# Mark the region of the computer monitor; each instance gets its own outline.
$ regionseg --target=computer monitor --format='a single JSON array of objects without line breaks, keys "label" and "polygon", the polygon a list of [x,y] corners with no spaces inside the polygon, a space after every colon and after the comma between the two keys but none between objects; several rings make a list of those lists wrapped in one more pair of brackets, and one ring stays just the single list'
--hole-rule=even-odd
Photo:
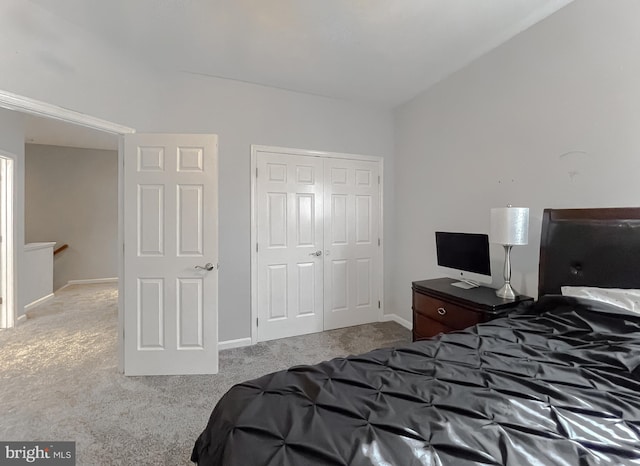
[{"label": "computer monitor", "polygon": [[[437,259],[438,266],[445,274],[453,278],[458,278],[463,283],[476,284],[483,283],[488,284],[492,283],[491,275],[489,245],[488,234],[448,232],[435,232]],[[465,287],[460,284],[455,286]]]}]

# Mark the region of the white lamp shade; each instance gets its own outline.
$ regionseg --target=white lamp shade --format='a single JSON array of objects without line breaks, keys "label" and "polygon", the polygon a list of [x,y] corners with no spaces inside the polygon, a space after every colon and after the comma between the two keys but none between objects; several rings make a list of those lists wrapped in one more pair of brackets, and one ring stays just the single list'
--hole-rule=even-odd
[{"label": "white lamp shade", "polygon": [[491,225],[490,238],[491,242],[506,245],[526,245],[528,241],[529,209],[518,207],[506,207],[502,208],[491,208]]}]

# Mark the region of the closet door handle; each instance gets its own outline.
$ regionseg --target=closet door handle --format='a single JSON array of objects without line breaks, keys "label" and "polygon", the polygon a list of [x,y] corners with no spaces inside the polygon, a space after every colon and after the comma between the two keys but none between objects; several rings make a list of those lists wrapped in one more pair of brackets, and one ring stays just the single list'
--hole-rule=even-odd
[{"label": "closet door handle", "polygon": [[445,308],[443,307],[439,307],[437,310],[437,312],[439,315],[444,316],[446,313],[447,312]]},{"label": "closet door handle", "polygon": [[314,256],[318,257],[322,255],[322,251],[320,250],[318,250],[314,252],[309,254],[310,256]]},{"label": "closet door handle", "polygon": [[197,265],[195,267],[196,269],[210,271],[214,269],[215,268],[213,264],[211,263],[207,263],[203,266]]}]

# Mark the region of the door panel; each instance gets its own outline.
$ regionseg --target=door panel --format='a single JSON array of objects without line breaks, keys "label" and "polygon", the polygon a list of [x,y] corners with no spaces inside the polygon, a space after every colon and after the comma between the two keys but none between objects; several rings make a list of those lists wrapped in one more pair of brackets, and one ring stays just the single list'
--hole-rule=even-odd
[{"label": "door panel", "polygon": [[379,171],[378,164],[373,162],[334,158],[326,158],[325,163],[325,181],[324,194],[326,210],[324,234],[327,240],[325,245],[324,290],[325,301],[324,308],[324,330],[378,321],[378,295],[374,270],[378,270],[379,258]]},{"label": "door panel", "polygon": [[178,185],[177,188],[177,212],[178,256],[192,256],[203,257],[204,253],[203,248],[203,227],[202,220],[204,215],[203,208],[203,197],[204,185]]},{"label": "door panel", "polygon": [[217,340],[217,270],[197,269],[209,262],[217,264],[218,251],[217,214],[217,138],[213,135],[133,134],[125,136],[124,177],[124,312],[124,367],[126,375],[203,374],[216,373],[218,369]]},{"label": "door panel", "polygon": [[203,323],[204,319],[203,294],[203,280],[198,278],[180,278],[177,284],[177,292],[178,296],[177,301],[178,349],[194,348],[197,349],[203,349],[204,333]]},{"label": "door panel", "polygon": [[164,253],[164,185],[138,185],[138,194],[137,198],[138,210],[138,220],[137,224],[138,230],[137,238],[138,246],[138,254],[140,257],[149,256],[162,256]]},{"label": "door panel", "polygon": [[258,244],[257,265],[258,341],[322,331],[322,257],[315,255],[316,251],[322,251],[322,185],[323,171],[322,160],[317,158],[261,152],[257,160],[258,175],[257,184],[257,234]]},{"label": "door panel", "polygon": [[372,260],[369,258],[356,259],[356,307],[358,308],[367,307],[372,305],[372,301],[371,301],[373,293],[372,286],[372,269],[371,264]]},{"label": "door panel", "polygon": [[137,348],[140,350],[145,350],[164,349],[164,317],[165,313],[164,296],[164,280],[161,278],[138,278],[138,298],[137,309],[138,335]]}]

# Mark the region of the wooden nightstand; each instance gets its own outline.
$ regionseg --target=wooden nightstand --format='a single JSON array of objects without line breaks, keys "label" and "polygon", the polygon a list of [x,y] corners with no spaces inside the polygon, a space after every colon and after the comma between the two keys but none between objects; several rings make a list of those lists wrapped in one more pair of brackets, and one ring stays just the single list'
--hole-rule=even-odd
[{"label": "wooden nightstand", "polygon": [[413,341],[456,330],[460,330],[482,322],[490,320],[507,313],[518,305],[524,302],[533,301],[531,297],[520,295],[514,300],[507,300],[497,297],[494,289],[482,286],[470,289],[464,289],[451,285],[459,280],[445,278],[412,282],[413,300]]}]

